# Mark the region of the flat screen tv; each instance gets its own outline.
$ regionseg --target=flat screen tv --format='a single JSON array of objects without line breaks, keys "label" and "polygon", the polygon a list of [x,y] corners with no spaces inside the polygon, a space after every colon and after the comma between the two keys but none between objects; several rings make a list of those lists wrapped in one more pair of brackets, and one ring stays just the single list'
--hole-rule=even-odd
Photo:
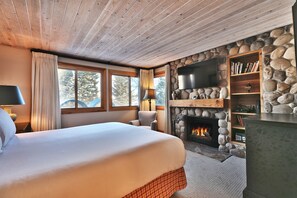
[{"label": "flat screen tv", "polygon": [[220,60],[220,59],[215,58],[217,59],[211,59],[206,61],[200,62],[190,65],[178,68],[177,71],[178,71],[179,89],[190,89],[199,88],[214,87],[218,85],[218,74],[217,76],[218,67]]}]

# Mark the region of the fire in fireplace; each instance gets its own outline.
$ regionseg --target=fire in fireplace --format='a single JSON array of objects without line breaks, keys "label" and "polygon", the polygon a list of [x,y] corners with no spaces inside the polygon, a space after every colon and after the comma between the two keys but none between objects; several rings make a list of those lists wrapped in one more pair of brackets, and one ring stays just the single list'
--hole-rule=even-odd
[{"label": "fire in fireplace", "polygon": [[218,127],[219,129],[218,123],[218,119],[208,118],[204,118],[191,116],[187,116],[187,138],[188,140],[204,144],[215,147],[219,147],[218,140]]},{"label": "fire in fireplace", "polygon": [[209,133],[211,130],[212,129],[208,126],[196,126],[198,127],[193,127],[192,130],[192,134],[190,135],[201,137],[207,137],[211,138],[210,133]]}]

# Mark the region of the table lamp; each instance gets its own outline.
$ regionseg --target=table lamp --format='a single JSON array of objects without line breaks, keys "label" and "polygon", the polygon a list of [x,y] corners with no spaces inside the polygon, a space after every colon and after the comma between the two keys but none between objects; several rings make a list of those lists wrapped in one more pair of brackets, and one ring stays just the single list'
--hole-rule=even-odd
[{"label": "table lamp", "polygon": [[12,113],[11,109],[13,105],[21,105],[25,104],[25,103],[19,88],[18,87],[18,86],[0,85],[0,104],[5,111],[9,114],[13,121],[15,121],[17,117],[17,115]]},{"label": "table lamp", "polygon": [[156,99],[155,93],[155,89],[148,89],[145,91],[145,95],[143,99],[144,100],[148,100],[149,102],[149,111],[151,111],[151,101],[152,99]]}]

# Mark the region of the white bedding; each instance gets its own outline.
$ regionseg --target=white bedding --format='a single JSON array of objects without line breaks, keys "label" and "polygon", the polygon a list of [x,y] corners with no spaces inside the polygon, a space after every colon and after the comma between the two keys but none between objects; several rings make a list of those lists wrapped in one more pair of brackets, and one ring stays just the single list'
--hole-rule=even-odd
[{"label": "white bedding", "polygon": [[182,167],[185,162],[185,153],[182,141],[176,137],[125,124],[117,123],[108,123],[84,126],[44,132],[39,132],[23,134],[18,134],[8,143],[0,157],[0,198],[30,197],[73,198],[93,198],[121,197],[144,185],[165,173]]}]

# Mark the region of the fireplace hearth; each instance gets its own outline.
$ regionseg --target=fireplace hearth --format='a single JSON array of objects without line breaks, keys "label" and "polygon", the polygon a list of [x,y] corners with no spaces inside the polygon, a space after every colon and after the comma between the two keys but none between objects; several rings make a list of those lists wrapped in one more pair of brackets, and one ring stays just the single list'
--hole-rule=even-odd
[{"label": "fireplace hearth", "polygon": [[192,141],[208,145],[214,147],[218,148],[219,144],[218,143],[218,127],[219,129],[218,123],[218,119],[212,118],[204,118],[192,116],[187,116],[186,120],[187,124],[187,132],[186,130],[187,135],[187,139],[188,141]]}]

